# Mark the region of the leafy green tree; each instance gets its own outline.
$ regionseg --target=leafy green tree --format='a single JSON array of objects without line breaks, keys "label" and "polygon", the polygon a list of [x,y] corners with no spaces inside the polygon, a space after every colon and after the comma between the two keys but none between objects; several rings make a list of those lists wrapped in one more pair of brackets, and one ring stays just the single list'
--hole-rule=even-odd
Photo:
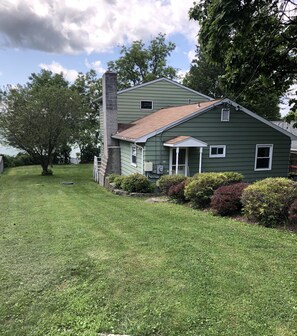
[{"label": "leafy green tree", "polygon": [[166,43],[165,39],[166,35],[160,33],[157,37],[153,39],[146,48],[144,41],[134,41],[130,47],[122,46],[121,49],[121,56],[118,60],[108,62],[108,69],[111,71],[117,72],[118,76],[118,89],[124,89],[159,78],[164,77],[171,79],[177,78],[177,69],[167,65],[167,58],[175,48],[175,44],[171,42]]},{"label": "leafy green tree", "polygon": [[245,105],[249,104],[255,112],[264,115],[266,102],[271,102],[270,107],[273,109],[266,113],[272,118],[278,117],[277,104],[280,98],[296,80],[297,72],[297,60],[296,56],[297,50],[297,24],[296,13],[292,5],[296,6],[293,1],[283,0],[206,0],[195,4],[190,10],[190,18],[196,20],[200,23],[199,42],[207,61],[211,64],[223,67],[225,73],[219,77],[224,91],[233,99]]},{"label": "leafy green tree", "polygon": [[75,91],[79,94],[82,100],[84,115],[80,122],[80,129],[76,141],[80,149],[81,155],[81,162],[89,162],[93,160],[94,155],[98,156],[100,151],[99,144],[99,130],[100,126],[99,115],[99,108],[98,99],[102,94],[102,82],[101,78],[98,78],[95,70],[91,69],[87,74],[80,73],[71,87]]},{"label": "leafy green tree", "polygon": [[[38,160],[42,167],[42,175],[48,175],[52,173],[49,167],[52,161],[55,150],[59,147],[67,143],[71,143],[76,137],[83,110],[80,97],[76,92],[67,87],[66,81],[62,80],[62,75],[54,75],[49,71],[43,71],[39,74],[32,74],[28,83],[23,86],[19,85],[6,91],[5,95],[2,95],[2,110],[0,114],[0,130],[9,145],[18,148],[27,152],[34,160]],[[44,82],[45,77],[49,78]]]},{"label": "leafy green tree", "polygon": [[185,76],[182,84],[192,89],[214,98],[224,97],[225,95],[224,91],[220,82],[220,75],[224,74],[224,70],[221,66],[212,64],[209,63],[202,52],[199,48],[197,48],[196,57],[192,62],[189,72]]}]

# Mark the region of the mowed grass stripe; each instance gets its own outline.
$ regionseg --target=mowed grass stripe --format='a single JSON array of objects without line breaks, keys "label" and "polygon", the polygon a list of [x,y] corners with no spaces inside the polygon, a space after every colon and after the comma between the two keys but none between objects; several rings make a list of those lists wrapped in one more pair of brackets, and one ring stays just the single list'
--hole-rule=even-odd
[{"label": "mowed grass stripe", "polygon": [[[0,178],[1,244],[0,276],[1,282],[0,333],[4,335],[96,335],[103,332],[134,335],[294,335],[296,331],[296,235],[287,232],[263,228],[213,216],[209,214],[172,204],[150,204],[141,199],[115,196],[93,182],[91,176],[92,166],[82,166],[54,167],[54,177],[39,177],[39,167],[24,167],[7,170]],[[73,181],[74,185],[63,185],[62,181]]]}]

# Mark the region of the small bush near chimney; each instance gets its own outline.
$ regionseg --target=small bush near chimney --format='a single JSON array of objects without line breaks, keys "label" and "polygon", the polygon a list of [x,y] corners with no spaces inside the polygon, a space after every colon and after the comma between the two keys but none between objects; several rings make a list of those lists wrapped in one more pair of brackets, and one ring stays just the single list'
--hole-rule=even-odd
[{"label": "small bush near chimney", "polygon": [[144,176],[138,173],[135,173],[130,175],[126,176],[121,184],[122,189],[128,192],[132,192],[147,193],[152,191],[152,187],[151,184],[148,179]]}]

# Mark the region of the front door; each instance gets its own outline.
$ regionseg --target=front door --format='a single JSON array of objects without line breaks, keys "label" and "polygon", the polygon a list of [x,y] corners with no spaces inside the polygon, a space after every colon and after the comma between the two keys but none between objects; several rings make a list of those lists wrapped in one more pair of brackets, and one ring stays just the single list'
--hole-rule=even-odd
[{"label": "front door", "polygon": [[188,148],[180,148],[176,147],[178,148],[170,148],[170,175],[180,174],[183,175],[188,176]]}]

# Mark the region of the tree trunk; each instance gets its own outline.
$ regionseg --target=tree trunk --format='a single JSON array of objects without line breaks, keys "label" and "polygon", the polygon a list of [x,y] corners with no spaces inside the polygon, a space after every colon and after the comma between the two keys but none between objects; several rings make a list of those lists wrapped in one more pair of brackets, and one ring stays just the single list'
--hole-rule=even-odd
[{"label": "tree trunk", "polygon": [[52,170],[48,168],[50,163],[50,157],[48,156],[44,156],[41,158],[42,174],[44,176],[53,175]]}]

